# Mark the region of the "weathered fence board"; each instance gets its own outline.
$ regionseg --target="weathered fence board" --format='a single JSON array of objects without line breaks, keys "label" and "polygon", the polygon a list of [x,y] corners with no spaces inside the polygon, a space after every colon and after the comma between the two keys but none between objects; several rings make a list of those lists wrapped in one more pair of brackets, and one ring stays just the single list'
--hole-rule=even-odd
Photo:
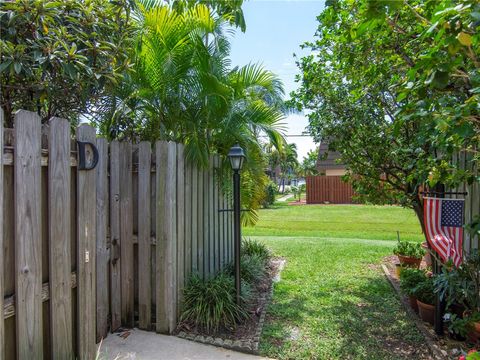
[{"label": "weathered fence board", "polygon": [[151,275],[151,209],[150,204],[151,182],[151,147],[149,142],[142,142],[139,144],[138,169],[138,258],[139,304],[139,327],[142,329],[150,330],[151,326]]},{"label": "weathered fence board", "polygon": [[211,256],[210,251],[210,241],[209,232],[210,228],[209,215],[209,203],[210,199],[208,171],[204,169],[203,174],[203,192],[204,196],[203,205],[203,221],[203,251],[204,255],[203,259],[204,275],[205,279],[210,277],[210,260]]},{"label": "weathered fence board", "polygon": [[172,142],[168,142],[168,148],[167,165],[166,200],[164,206],[168,207],[165,214],[167,223],[165,231],[166,235],[166,252],[167,256],[166,261],[166,276],[167,282],[165,292],[166,296],[168,323],[168,327],[169,334],[173,332],[176,326],[177,304],[177,295],[176,291],[177,281],[177,248],[178,234],[176,233],[177,227],[177,214],[176,210],[177,204],[177,194],[176,190],[177,182],[177,145]]},{"label": "weathered fence board", "polygon": [[122,315],[122,324],[130,327],[134,327],[134,284],[133,280],[134,274],[134,260],[133,241],[132,237],[133,233],[133,219],[132,178],[132,144],[128,142],[121,142],[120,145],[120,247],[121,267]]},{"label": "weathered fence board", "polygon": [[155,271],[156,279],[156,331],[160,333],[164,333],[168,332],[167,306],[166,287],[166,275],[167,240],[170,235],[166,228],[171,227],[169,219],[166,218],[169,210],[165,204],[167,200],[167,183],[168,155],[166,142],[161,141],[156,143],[155,155],[156,159],[156,203],[157,213],[156,234],[157,239],[156,250],[156,267]]},{"label": "weathered fence board", "polygon": [[192,202],[192,167],[190,163],[186,161],[185,164],[185,218],[184,222],[185,230],[185,250],[184,255],[185,273],[184,275],[186,280],[190,276],[192,267]]},{"label": "weathered fence board", "polygon": [[96,223],[96,283],[97,293],[96,310],[97,314],[96,323],[96,338],[97,342],[106,337],[108,333],[109,295],[108,263],[109,255],[107,247],[108,213],[109,202],[108,195],[108,144],[106,140],[99,138],[96,143],[99,155],[99,160],[96,169],[96,214],[97,218]]},{"label": "weathered fence board", "polygon": [[121,325],[121,274],[120,251],[120,143],[117,141],[113,141],[110,146],[110,240],[110,303],[111,325],[111,331],[117,330]]},{"label": "weathered fence board", "polygon": [[48,213],[49,225],[49,249],[50,271],[49,277],[50,289],[50,299],[52,359],[65,359],[70,357],[73,352],[72,317],[72,305],[70,281],[71,263],[71,236],[70,213],[71,209],[70,180],[71,175],[70,162],[70,124],[66,119],[52,118],[49,125],[49,170],[48,174],[49,196]]},{"label": "weathered fence board", "polygon": [[213,162],[214,159],[212,155],[209,160],[209,169],[207,173],[208,181],[208,188],[209,192],[208,203],[208,212],[209,216],[208,220],[209,224],[209,232],[208,236],[209,244],[209,274],[211,278],[215,273],[215,266],[217,254],[215,252],[215,244],[216,240],[215,235],[215,229],[214,220],[215,216],[213,216],[214,212],[214,200],[215,202],[214,193],[214,177],[210,175],[213,174],[214,169]]},{"label": "weathered fence board", "polygon": [[198,250],[199,232],[198,228],[199,224],[198,207],[199,192],[198,185],[198,167],[192,167],[192,205],[192,226],[191,224],[192,232],[192,237],[191,264],[192,272],[196,273],[199,271],[198,262]]},{"label": "weathered fence board", "polygon": [[[95,357],[96,351],[96,275],[95,270],[96,260],[95,256],[96,248],[96,172],[93,170],[81,170],[77,169],[77,176],[78,222],[77,231],[78,242],[77,265],[77,275],[78,287],[77,291],[78,305],[78,359],[91,359]],[[96,136],[95,129],[87,125],[81,125],[77,130],[77,137],[79,141],[89,142],[95,145],[96,141]],[[92,161],[93,157],[92,148],[86,147],[86,159]]]},{"label": "weathered fence board", "polygon": [[3,111],[0,107],[0,273],[1,271],[0,280],[0,360],[5,360],[5,330],[3,310],[4,296],[5,291],[4,290],[4,241],[3,237],[4,233],[4,218],[3,214],[4,204],[4,188],[3,153],[4,129],[3,125],[4,121],[3,116]]},{"label": "weathered fence board", "polygon": [[214,247],[215,259],[215,268],[214,270],[216,274],[220,270],[221,266],[222,259],[220,251],[220,240],[219,211],[219,193],[215,176],[215,172],[217,171],[218,167],[218,157],[213,157],[212,165],[213,169],[209,176],[212,178],[213,208],[212,212],[214,237],[215,243]]},{"label": "weathered fence board", "polygon": [[[176,155],[177,163],[176,182],[176,207],[177,210],[176,215],[176,234],[177,236],[176,241],[177,247],[175,252],[177,264],[176,265],[176,300],[177,304],[181,304],[183,297],[185,274],[185,196],[185,170],[184,147],[182,144],[176,144]],[[177,306],[176,312],[179,317],[180,306]],[[175,323],[174,327],[176,327],[176,318]]]},{"label": "weathered fence board", "polygon": [[41,166],[40,162],[41,150],[41,123],[38,115],[32,112],[20,111],[15,115],[15,136],[16,146],[14,154],[15,165],[14,169],[15,177],[15,256],[16,278],[16,304],[17,356],[21,359],[43,359],[42,312],[41,290],[42,284],[42,261],[41,224]]},{"label": "weathered fence board", "polygon": [[206,257],[206,253],[204,253],[204,227],[206,226],[204,220],[204,179],[203,170],[199,169],[197,171],[197,197],[197,230],[198,238],[197,245],[197,252],[198,272],[201,277],[205,277],[204,261],[204,257]]}]

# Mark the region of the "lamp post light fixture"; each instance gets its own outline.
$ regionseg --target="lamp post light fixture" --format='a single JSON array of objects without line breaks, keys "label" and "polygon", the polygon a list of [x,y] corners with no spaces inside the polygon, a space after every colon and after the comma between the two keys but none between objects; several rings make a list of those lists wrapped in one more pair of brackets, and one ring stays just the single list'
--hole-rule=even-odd
[{"label": "lamp post light fixture", "polygon": [[241,210],[240,197],[240,173],[245,157],[243,149],[237,144],[230,149],[228,156],[233,172],[233,200],[234,222],[234,255],[235,277],[236,301],[237,305],[240,305],[241,299],[241,290],[240,267],[241,234],[240,214]]}]

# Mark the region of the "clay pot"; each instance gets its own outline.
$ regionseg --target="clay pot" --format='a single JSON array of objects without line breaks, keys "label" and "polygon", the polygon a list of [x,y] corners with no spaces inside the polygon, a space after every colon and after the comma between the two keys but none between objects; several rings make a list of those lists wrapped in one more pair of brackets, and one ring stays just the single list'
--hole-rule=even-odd
[{"label": "clay pot", "polygon": [[418,306],[416,297],[412,295],[411,295],[408,297],[411,308],[418,314],[419,312],[419,308]]},{"label": "clay pot", "polygon": [[412,258],[414,257],[408,257],[400,255],[397,255],[397,256],[399,260],[402,265],[409,267],[419,268],[419,267],[421,263],[422,259]]},{"label": "clay pot", "polygon": [[468,340],[473,343],[477,343],[480,339],[480,322],[475,322],[471,325],[473,325],[473,328],[468,332],[467,337]]},{"label": "clay pot", "polygon": [[422,320],[431,324],[432,326],[434,323],[434,317],[435,309],[434,305],[428,304],[426,304],[422,302],[417,299],[417,302],[419,310],[419,315]]},{"label": "clay pot", "polygon": [[400,278],[400,274],[402,269],[403,268],[401,264],[395,264],[395,273],[397,278]]}]

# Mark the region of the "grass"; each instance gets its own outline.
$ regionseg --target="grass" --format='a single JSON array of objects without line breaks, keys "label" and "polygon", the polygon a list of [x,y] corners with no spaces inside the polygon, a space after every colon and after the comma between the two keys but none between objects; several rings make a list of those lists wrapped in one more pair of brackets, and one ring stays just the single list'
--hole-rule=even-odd
[{"label": "grass", "polygon": [[249,228],[245,232],[268,245],[276,255],[286,258],[286,266],[281,275],[281,281],[275,285],[274,296],[268,310],[260,347],[262,355],[280,359],[420,359],[423,353],[417,349],[425,349],[424,340],[404,311],[390,284],[386,281],[379,265],[383,257],[391,254],[397,230],[410,234],[411,238],[419,240],[419,228],[414,216],[407,211],[396,207],[352,206],[287,206],[269,210],[262,210],[260,214],[261,219],[258,228]]},{"label": "grass", "polygon": [[401,240],[423,241],[423,237],[419,223],[413,211],[394,206],[344,205],[322,205],[290,206],[286,203],[277,203],[273,208],[260,211],[260,220],[256,226],[243,229],[243,236],[290,236],[340,238],[357,238],[364,239],[397,240],[397,235],[396,231],[400,231]]}]

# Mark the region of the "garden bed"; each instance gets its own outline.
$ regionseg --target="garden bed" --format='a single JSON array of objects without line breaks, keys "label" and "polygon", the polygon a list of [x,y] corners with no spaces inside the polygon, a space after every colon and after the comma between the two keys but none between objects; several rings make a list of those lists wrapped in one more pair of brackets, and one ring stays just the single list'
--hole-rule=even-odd
[{"label": "garden bed", "polygon": [[280,272],[284,266],[285,260],[281,258],[272,258],[268,261],[266,274],[255,286],[252,290],[252,296],[248,303],[247,307],[249,314],[248,318],[235,328],[220,327],[217,331],[208,331],[204,328],[197,326],[193,326],[187,323],[180,323],[177,329],[176,335],[181,338],[222,347],[235,350],[254,354],[258,353],[259,342],[265,318],[266,310],[272,294],[274,282],[278,281]]},{"label": "garden bed", "polygon": [[[410,306],[408,297],[403,294],[400,289],[400,282],[395,269],[398,262],[397,256],[388,256],[384,258],[383,269],[387,278],[398,294],[407,312],[414,322],[419,330],[424,336],[433,358],[438,359],[458,359],[461,353],[461,350],[468,351],[471,347],[464,342],[451,339],[448,335],[440,336],[436,334],[433,327],[429,323],[423,322]],[[425,262],[422,261],[421,268],[425,268],[426,266]],[[444,334],[447,334],[446,329]]]}]

